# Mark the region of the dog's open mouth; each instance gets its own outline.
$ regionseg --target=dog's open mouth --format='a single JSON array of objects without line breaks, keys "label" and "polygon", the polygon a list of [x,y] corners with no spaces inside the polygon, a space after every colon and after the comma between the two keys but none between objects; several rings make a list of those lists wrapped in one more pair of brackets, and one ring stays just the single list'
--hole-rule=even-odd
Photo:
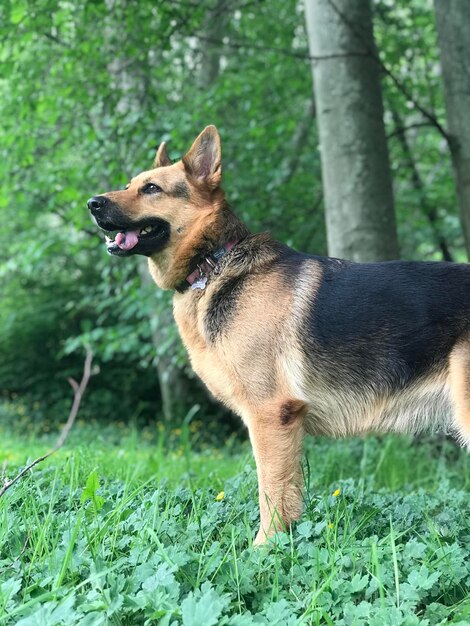
[{"label": "dog's open mouth", "polygon": [[169,236],[169,224],[163,220],[156,218],[153,220],[149,221],[144,224],[134,225],[124,228],[116,224],[108,223],[101,223],[97,220],[98,224],[105,234],[105,240],[108,253],[113,255],[124,256],[135,254],[140,254],[149,255],[161,249],[167,241]]},{"label": "dog's open mouth", "polygon": [[120,250],[128,251],[135,247],[139,242],[139,240],[153,236],[158,228],[158,226],[153,226],[149,225],[137,230],[125,230],[121,232],[117,232],[113,238],[113,234],[110,230],[105,236],[105,240],[108,247],[108,250],[117,246]]}]

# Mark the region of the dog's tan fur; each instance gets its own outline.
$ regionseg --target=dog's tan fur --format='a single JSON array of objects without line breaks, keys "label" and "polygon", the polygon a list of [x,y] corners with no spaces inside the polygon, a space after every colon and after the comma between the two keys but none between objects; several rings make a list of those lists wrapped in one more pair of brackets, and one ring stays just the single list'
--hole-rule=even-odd
[{"label": "dog's tan fur", "polygon": [[[149,270],[156,284],[162,288],[174,290],[174,316],[194,369],[214,395],[241,416],[249,431],[258,471],[261,525],[254,543],[261,543],[277,529],[286,526],[299,517],[302,508],[300,459],[304,432],[341,436],[375,430],[417,430],[430,422],[439,408],[456,415],[451,421],[466,442],[470,436],[470,342],[465,337],[452,349],[447,369],[433,369],[402,390],[378,392],[342,382],[340,373],[334,386],[314,362],[306,358],[299,330],[303,325],[323,279],[323,265],[313,257],[304,262],[300,277],[290,285],[281,269],[283,250],[268,234],[252,235],[226,205],[221,187],[221,152],[219,135],[215,127],[208,127],[199,136],[183,160],[172,165],[163,143],[158,150],[153,169],[140,174],[131,181],[127,189],[106,194],[128,216],[136,220],[158,216],[169,222],[172,233],[167,245],[149,258]],[[198,254],[215,249],[232,240],[240,242],[220,262],[203,290],[179,290]],[[226,305],[225,317],[211,322],[212,307],[227,287],[238,282],[244,286],[237,293],[236,306]],[[157,198],[142,195],[139,190],[148,179],[159,185],[165,193]]]},{"label": "dog's tan fur", "polygon": [[469,337],[466,337],[456,345],[450,356],[449,373],[449,380],[451,393],[455,408],[455,415],[463,442],[466,440],[465,433],[470,434],[470,344]]}]

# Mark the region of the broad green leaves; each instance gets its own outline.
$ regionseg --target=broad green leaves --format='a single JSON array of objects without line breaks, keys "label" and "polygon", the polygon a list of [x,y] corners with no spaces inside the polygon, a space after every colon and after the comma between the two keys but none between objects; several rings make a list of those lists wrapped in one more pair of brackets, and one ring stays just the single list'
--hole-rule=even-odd
[{"label": "broad green leaves", "polygon": [[100,511],[104,504],[106,500],[101,496],[96,493],[100,487],[98,475],[96,470],[94,470],[89,476],[86,483],[85,489],[84,489],[80,498],[80,502],[82,503],[90,501],[94,511],[96,512]]}]

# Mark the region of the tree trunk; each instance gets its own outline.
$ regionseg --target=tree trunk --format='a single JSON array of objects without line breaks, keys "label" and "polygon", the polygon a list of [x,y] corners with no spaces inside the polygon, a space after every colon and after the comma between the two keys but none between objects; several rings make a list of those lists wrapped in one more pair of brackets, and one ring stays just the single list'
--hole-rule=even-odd
[{"label": "tree trunk", "polygon": [[200,49],[201,57],[200,69],[198,75],[198,80],[199,86],[203,89],[211,88],[220,74],[221,51],[222,41],[234,10],[234,4],[232,0],[215,0],[213,6],[207,9],[202,28],[201,39],[204,42]]},{"label": "tree trunk", "polygon": [[320,143],[326,214],[327,237],[329,254],[358,261],[389,260],[399,257],[392,184],[388,151],[383,120],[383,107],[378,65],[373,35],[370,0],[305,0],[306,21],[312,67]]},{"label": "tree trunk", "polygon": [[470,70],[468,65],[470,57],[470,0],[434,0],[441,59],[447,117],[450,139],[450,148],[457,187],[457,196],[467,255],[470,260]]},{"label": "tree trunk", "polygon": [[[152,332],[152,339],[155,349],[158,354],[155,359],[156,367],[162,400],[162,413],[164,420],[167,424],[177,424],[181,423],[193,405],[191,401],[191,388],[195,383],[188,378],[183,370],[175,364],[176,349],[175,342],[171,343],[162,355],[159,349],[164,341],[168,344],[165,330],[174,323],[171,302],[160,313],[150,312],[149,316]],[[146,258],[141,258],[139,262],[139,272],[143,289],[157,288],[150,275]]]}]

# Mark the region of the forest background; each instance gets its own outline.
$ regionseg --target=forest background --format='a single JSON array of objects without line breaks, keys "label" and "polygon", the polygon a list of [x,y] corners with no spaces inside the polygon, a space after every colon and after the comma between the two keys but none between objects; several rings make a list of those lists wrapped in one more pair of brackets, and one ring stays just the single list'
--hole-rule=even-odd
[{"label": "forest background", "polygon": [[[264,551],[251,548],[258,518],[256,471],[241,422],[213,400],[192,373],[171,316],[171,293],[160,291],[150,280],[144,259],[110,257],[85,205],[91,195],[124,186],[132,175],[151,166],[157,145],[165,140],[173,160],[182,156],[205,125],[216,124],[222,136],[224,185],[230,204],[252,231],[270,230],[275,237],[302,251],[361,260],[409,259],[468,262],[470,250],[470,6],[469,0],[110,0],[3,0],[0,4],[0,598],[0,623],[21,626],[129,626],[157,624],[161,626],[312,626],[405,626],[470,625],[469,455],[445,436],[385,436],[343,440],[309,438],[304,461],[305,502],[302,519]],[[93,353],[93,373],[65,447],[12,483],[20,468],[52,447],[73,401],[68,378],[80,380],[86,349]]]},{"label": "forest background", "polygon": [[[165,140],[174,159],[185,153],[197,133],[210,122],[217,125],[223,138],[224,184],[230,203],[253,231],[270,230],[275,237],[300,250],[318,254],[328,253],[321,165],[322,150],[331,160],[325,166],[339,192],[348,171],[357,171],[361,147],[357,145],[336,158],[327,152],[358,111],[346,101],[336,135],[320,141],[310,63],[343,80],[335,65],[341,58],[315,62],[302,3],[293,1],[229,0],[157,2],[74,2],[40,1],[1,3],[1,49],[0,112],[3,127],[0,157],[2,227],[0,231],[0,394],[6,401],[19,400],[38,419],[62,420],[70,400],[67,376],[79,377],[86,345],[91,348],[100,371],[92,380],[80,411],[83,419],[181,422],[196,404],[205,422],[229,417],[210,398],[192,374],[170,315],[170,294],[155,289],[140,259],[109,259],[85,207],[88,196],[125,185],[130,176],[150,166],[158,143]],[[380,73],[386,141],[385,150],[367,158],[384,163],[386,189],[391,171],[394,200],[389,193],[389,223],[366,239],[358,239],[338,250],[353,259],[379,257],[391,242],[391,255],[406,259],[466,261],[467,257],[459,214],[452,156],[452,144],[446,116],[443,79],[434,10],[429,0],[378,0],[372,4],[377,59],[372,61]],[[358,228],[368,228],[382,210],[371,192],[365,198]],[[339,240],[347,240],[348,214],[354,211],[352,199],[330,209],[339,213]],[[360,13],[352,15],[360,31],[368,17]],[[371,176],[366,158],[358,177]],[[465,16],[456,14],[453,25],[458,28]],[[395,218],[398,226],[398,247],[394,230]],[[468,72],[462,59],[463,82]],[[469,93],[461,98],[464,111]]]}]

